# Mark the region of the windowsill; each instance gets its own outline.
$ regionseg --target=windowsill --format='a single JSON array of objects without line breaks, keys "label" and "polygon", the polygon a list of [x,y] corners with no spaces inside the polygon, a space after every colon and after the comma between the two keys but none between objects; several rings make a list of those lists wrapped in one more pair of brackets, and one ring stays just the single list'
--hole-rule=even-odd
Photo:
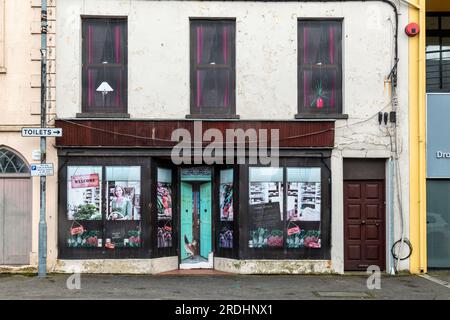
[{"label": "windowsill", "polygon": [[130,118],[130,114],[126,113],[77,113],[76,116],[78,118]]},{"label": "windowsill", "polygon": [[224,115],[218,114],[188,114],[187,116],[186,114],[186,119],[219,119],[217,120],[224,119],[240,119],[240,116],[238,115],[228,115],[222,114]]},{"label": "windowsill", "polygon": [[348,119],[348,114],[296,114],[295,117],[295,119],[304,119],[323,120],[335,120]]}]

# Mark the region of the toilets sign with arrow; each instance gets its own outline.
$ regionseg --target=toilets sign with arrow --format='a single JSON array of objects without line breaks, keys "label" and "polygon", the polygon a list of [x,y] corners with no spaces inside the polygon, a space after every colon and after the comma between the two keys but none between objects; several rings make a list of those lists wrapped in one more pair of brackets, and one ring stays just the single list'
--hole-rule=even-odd
[{"label": "toilets sign with arrow", "polygon": [[62,128],[22,128],[22,137],[62,137],[63,132]]}]

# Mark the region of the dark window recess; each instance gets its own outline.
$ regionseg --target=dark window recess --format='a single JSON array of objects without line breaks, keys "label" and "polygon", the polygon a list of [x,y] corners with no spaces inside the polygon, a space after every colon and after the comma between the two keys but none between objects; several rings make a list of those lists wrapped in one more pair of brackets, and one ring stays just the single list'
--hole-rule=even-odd
[{"label": "dark window recess", "polygon": [[191,20],[191,115],[235,115],[235,21]]},{"label": "dark window recess", "polygon": [[83,36],[82,45],[82,113],[127,113],[127,21],[124,19],[100,19],[102,18],[90,19],[83,19],[82,32]]},{"label": "dark window recess", "polygon": [[427,14],[427,20],[426,55],[426,62],[427,92],[448,92],[450,89],[450,15],[439,15],[435,13]]},{"label": "dark window recess", "polygon": [[342,26],[341,21],[318,21],[314,20],[310,21],[300,20],[298,24],[298,96],[299,116],[303,115],[307,116],[320,114],[331,115],[337,115],[342,113]]}]

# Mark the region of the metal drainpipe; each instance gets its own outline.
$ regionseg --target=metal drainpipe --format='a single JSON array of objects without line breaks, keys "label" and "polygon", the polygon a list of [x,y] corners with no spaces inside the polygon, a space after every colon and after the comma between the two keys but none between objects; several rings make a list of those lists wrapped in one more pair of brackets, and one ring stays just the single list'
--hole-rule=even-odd
[{"label": "metal drainpipe", "polygon": [[[392,248],[394,241],[394,177],[394,164],[395,158],[391,157],[388,162],[388,173],[389,171],[388,180],[388,192],[389,204],[388,202],[389,210],[389,222],[388,243],[389,243],[388,248]],[[389,272],[391,275],[395,275],[395,271],[394,260],[392,255],[388,253],[389,257]]]},{"label": "metal drainpipe", "polygon": [[[47,234],[46,211],[46,176],[40,176],[40,214],[39,227],[38,270],[38,277],[46,277],[47,261]],[[47,0],[41,0],[41,120],[41,128],[46,128],[46,102],[47,58]],[[46,138],[41,136],[40,141],[41,163],[42,164],[46,162]]]}]

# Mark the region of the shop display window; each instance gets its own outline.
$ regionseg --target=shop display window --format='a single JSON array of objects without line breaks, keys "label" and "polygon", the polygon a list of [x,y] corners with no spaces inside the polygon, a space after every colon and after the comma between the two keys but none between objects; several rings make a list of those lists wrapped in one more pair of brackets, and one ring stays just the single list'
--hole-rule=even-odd
[{"label": "shop display window", "polygon": [[[103,248],[112,250],[118,248],[135,248],[141,246],[141,179],[139,166],[112,166],[108,167],[96,166],[67,166],[67,217],[70,226],[67,235],[66,246],[70,248]],[[103,178],[106,173],[106,179]]]},{"label": "shop display window", "polygon": [[249,177],[248,248],[255,249],[273,249],[281,251],[283,249],[321,249],[322,187],[321,179],[322,173],[320,167],[286,167],[282,168],[266,167],[249,167]]}]

